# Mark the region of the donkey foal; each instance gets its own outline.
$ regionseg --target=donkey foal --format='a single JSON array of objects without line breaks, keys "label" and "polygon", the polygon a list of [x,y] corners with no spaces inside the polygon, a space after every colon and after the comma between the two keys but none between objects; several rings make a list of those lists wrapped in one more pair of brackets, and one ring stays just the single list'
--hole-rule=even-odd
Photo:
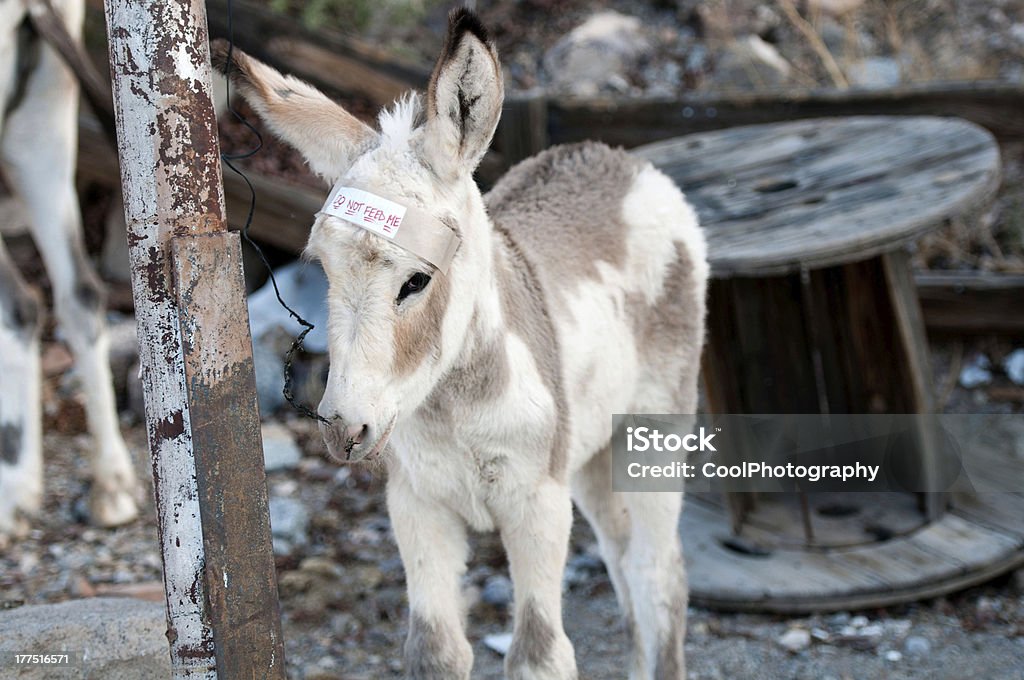
[{"label": "donkey foal", "polygon": [[[85,394],[88,426],[95,439],[91,463],[93,479],[91,514],[94,523],[106,526],[122,524],[136,517],[137,484],[130,456],[120,433],[109,365],[102,287],[85,254],[74,178],[77,147],[78,85],[52,47],[42,43],[26,19],[25,3],[20,0],[0,0],[0,166],[7,182],[28,209],[32,233],[50,277],[57,316],[76,359]],[[26,518],[39,510],[43,488],[40,392],[39,338],[41,310],[37,297],[30,292],[0,240],[0,545],[27,530]],[[74,37],[79,38],[84,11],[83,0],[52,0]]]},{"label": "donkey foal", "polygon": [[[465,632],[460,586],[467,559],[467,529],[499,531],[507,551],[516,594],[514,637],[505,665],[509,678],[576,678],[575,654],[562,626],[561,586],[571,524],[572,498],[593,525],[635,645],[631,678],[684,679],[683,650],[687,595],[677,524],[683,498],[673,493],[612,493],[610,477],[611,414],[618,412],[695,412],[699,358],[704,332],[705,244],[694,214],[670,179],[625,153],[595,143],[551,149],[517,166],[484,198],[471,179],[498,123],[503,97],[502,74],[494,47],[475,16],[463,9],[452,13],[447,38],[424,101],[412,94],[381,115],[377,132],[308,86],[237,52],[233,75],[240,90],[276,133],[304,153],[313,170],[337,186],[331,200],[353,187],[402,204],[426,220],[453,230],[461,242],[447,271],[325,209],[313,226],[307,250],[321,261],[329,280],[330,375],[319,412],[330,424],[320,426],[331,454],[344,462],[383,457],[388,467],[388,509],[406,571],[411,614],[405,665],[410,678],[470,678],[472,654]],[[400,229],[419,229],[408,214]]]}]

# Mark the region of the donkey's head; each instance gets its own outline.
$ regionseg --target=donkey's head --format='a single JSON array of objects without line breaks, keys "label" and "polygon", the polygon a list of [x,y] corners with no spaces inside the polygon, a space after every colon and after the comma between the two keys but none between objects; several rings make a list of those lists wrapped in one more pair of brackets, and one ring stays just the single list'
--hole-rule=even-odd
[{"label": "donkey's head", "polygon": [[[472,173],[486,151],[498,121],[503,97],[502,76],[496,53],[477,17],[464,9],[452,12],[446,42],[431,78],[424,107],[419,95],[409,95],[379,117],[379,131],[367,126],[305,82],[284,75],[236,50],[233,55],[232,81],[274,132],[303,154],[312,169],[336,188],[314,223],[306,252],[321,261],[329,282],[330,374],[319,412],[329,423],[320,426],[332,457],[354,461],[381,453],[396,422],[417,410],[460,351],[481,286],[489,279],[489,227]],[[372,206],[373,217],[398,223],[406,242],[357,225],[365,213],[347,211]],[[435,255],[441,238],[455,250],[450,264]],[[386,214],[390,204],[406,210],[404,217]],[[224,64],[225,49],[218,44],[214,57]]]}]

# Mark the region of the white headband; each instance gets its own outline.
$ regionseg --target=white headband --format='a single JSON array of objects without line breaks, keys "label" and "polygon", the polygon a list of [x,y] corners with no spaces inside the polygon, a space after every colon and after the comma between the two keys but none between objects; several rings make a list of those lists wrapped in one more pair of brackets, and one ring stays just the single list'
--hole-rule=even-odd
[{"label": "white headband", "polygon": [[432,264],[445,275],[461,240],[455,230],[428,213],[414,206],[408,206],[359,188],[346,186],[335,184],[320,213],[334,216],[385,238]]}]

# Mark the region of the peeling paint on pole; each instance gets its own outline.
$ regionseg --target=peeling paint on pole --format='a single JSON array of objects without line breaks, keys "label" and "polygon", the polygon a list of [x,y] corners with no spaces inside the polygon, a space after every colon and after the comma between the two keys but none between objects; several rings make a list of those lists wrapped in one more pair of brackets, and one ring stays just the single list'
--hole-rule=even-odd
[{"label": "peeling paint on pole", "polygon": [[[167,598],[168,628],[173,678],[239,677],[284,677],[275,580],[266,513],[266,493],[254,397],[249,401],[245,373],[252,377],[251,343],[244,318],[226,319],[207,314],[182,314],[174,285],[176,267],[172,241],[226,230],[216,118],[210,95],[210,66],[204,2],[193,0],[105,0],[120,160],[150,447]],[[203,362],[217,360],[218,347],[205,344],[206,340],[220,342],[235,337],[223,350],[235,357],[235,383],[226,387],[236,409],[211,431],[210,399],[202,399],[203,382],[195,376],[210,376]],[[227,452],[226,467],[235,467],[240,448],[248,446],[245,461],[258,456],[258,474],[220,477],[217,469],[218,456]],[[241,491],[263,495],[254,512],[234,512],[217,498]],[[264,559],[253,559],[247,584],[245,573],[230,573],[224,565],[238,563],[238,547],[260,549],[266,543]],[[269,651],[270,666],[247,665],[239,639],[256,646],[261,634],[264,649],[252,650],[251,658],[259,660]],[[260,589],[241,602],[224,595],[237,586]],[[187,351],[200,362],[187,368],[181,331],[187,327]],[[238,284],[233,305],[244,304]],[[219,234],[225,244],[238,235]],[[240,265],[230,273],[241,280]],[[239,622],[240,612],[255,618]],[[197,441],[205,455],[196,456]],[[220,489],[222,481],[237,488]]]},{"label": "peeling paint on pole", "polygon": [[148,431],[167,596],[168,632],[174,678],[216,678],[213,633],[205,618],[205,578],[202,567],[204,558],[199,502],[194,471],[190,421],[186,403],[183,361],[179,350],[177,309],[174,303],[167,239],[176,225],[168,223],[166,189],[159,189],[153,175],[162,173],[156,120],[166,117],[167,108],[181,106],[180,101],[166,101],[155,85],[154,55],[159,51],[159,37],[147,27],[154,26],[159,2],[139,3],[126,0],[107,0],[106,9],[125,208],[140,349]]}]

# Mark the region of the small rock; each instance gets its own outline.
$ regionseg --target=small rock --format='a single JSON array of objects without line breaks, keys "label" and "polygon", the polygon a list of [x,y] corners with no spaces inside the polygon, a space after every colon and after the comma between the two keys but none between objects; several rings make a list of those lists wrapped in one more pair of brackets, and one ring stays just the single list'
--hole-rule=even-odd
[{"label": "small rock", "polygon": [[317,663],[307,665],[303,670],[303,676],[304,680],[333,680],[339,677],[338,669],[335,667],[336,662],[328,657],[324,659],[329,659],[331,663],[325,664],[323,659]]},{"label": "small rock", "polygon": [[849,612],[839,612],[827,618],[829,625],[836,626],[843,626],[848,625],[852,617]]},{"label": "small rock", "polygon": [[821,628],[814,628],[811,630],[811,634],[814,639],[823,642],[827,642],[831,637],[829,632]]},{"label": "small rock", "polygon": [[819,25],[819,32],[823,41],[831,53],[837,57],[858,58],[873,54],[878,51],[877,43],[871,34],[863,29],[853,28],[853,32],[843,23],[829,17],[823,17]]},{"label": "small rock", "polygon": [[1009,33],[1012,38],[1017,42],[1024,45],[1024,23],[1014,23],[1010,28]]},{"label": "small rock", "polygon": [[859,630],[859,634],[868,637],[881,637],[884,631],[882,626],[876,623],[877,624],[871,624],[864,626]]},{"label": "small rock", "polygon": [[900,63],[895,59],[888,57],[869,57],[850,64],[846,70],[847,77],[851,85],[868,88],[888,88],[898,85],[902,79],[902,69]]},{"label": "small rock", "polygon": [[485,636],[483,641],[486,647],[503,656],[507,655],[512,642],[513,633],[498,633]]},{"label": "small rock", "polygon": [[283,386],[284,358],[276,350],[255,339],[253,345],[253,357],[257,396],[261,417],[267,418],[284,406]]},{"label": "small rock", "polygon": [[923,657],[928,655],[931,650],[930,642],[925,638],[921,636],[909,636],[904,643],[904,649],[908,656],[917,657]]},{"label": "small rock", "polygon": [[290,554],[295,548],[304,547],[308,542],[307,530],[309,523],[309,515],[303,503],[297,500],[285,497],[271,496],[269,502],[269,506],[272,530],[272,536],[275,554],[282,555]]},{"label": "small rock", "polygon": [[862,628],[868,625],[869,621],[867,617],[862,615],[858,615],[851,618],[849,624],[855,628]]},{"label": "small rock", "polygon": [[991,363],[989,359],[986,355],[980,353],[972,356],[970,360],[962,367],[959,377],[959,382],[961,386],[967,389],[971,389],[989,384],[992,380]]},{"label": "small rock", "polygon": [[890,631],[895,635],[901,637],[907,634],[912,626],[912,621],[905,619],[893,619],[885,622],[885,628]]},{"label": "small rock", "polygon": [[42,352],[41,359],[41,368],[42,372],[45,377],[51,377],[58,376],[62,374],[73,366],[74,360],[69,351],[63,343],[54,342],[46,344]]},{"label": "small rock", "polygon": [[792,68],[788,61],[781,55],[775,47],[756,35],[747,35],[729,43],[718,58],[714,72],[714,80],[717,85],[728,88],[773,88],[781,86],[788,81]]},{"label": "small rock", "polygon": [[333,480],[334,484],[340,486],[346,483],[351,476],[351,467],[345,466],[337,469],[337,470],[333,475]]},{"label": "small rock", "polygon": [[651,42],[644,32],[639,19],[612,11],[603,11],[594,14],[562,38],[544,55],[543,62],[553,89],[577,95],[590,96],[605,90],[620,90],[623,83],[628,83],[628,76],[652,50]]},{"label": "small rock", "polygon": [[1018,348],[1005,357],[1002,363],[1004,371],[1009,379],[1016,385],[1024,386],[1024,348]]},{"label": "small rock", "polygon": [[887,661],[892,662],[897,662],[902,660],[902,653],[897,650],[890,650],[884,653],[884,657]]},{"label": "small rock", "polygon": [[982,596],[978,599],[975,609],[975,619],[976,623],[982,626],[990,625],[998,620],[1002,607],[1000,602],[992,598]]},{"label": "small rock", "polygon": [[79,575],[71,578],[69,585],[69,593],[76,598],[89,598],[94,597],[97,593],[96,588],[83,576]]},{"label": "small rock", "polygon": [[777,639],[778,644],[791,653],[797,653],[806,649],[810,646],[811,640],[811,635],[806,629],[798,628],[792,628]]},{"label": "small rock", "polygon": [[[118,598],[90,598],[54,604],[31,605],[0,611],[0,654],[9,660],[14,653],[75,652],[75,677],[145,680],[171,677],[166,636],[167,626],[165,604]],[[41,665],[26,666],[16,676],[28,680],[70,676]],[[4,672],[2,677],[13,677],[10,673]]]},{"label": "small rock", "polygon": [[509,578],[503,575],[495,575],[488,578],[484,585],[481,595],[481,599],[488,604],[496,606],[507,606],[513,601],[513,586]]},{"label": "small rock", "polygon": [[330,579],[337,579],[342,575],[343,571],[340,565],[328,558],[320,556],[304,558],[299,565],[299,570],[306,573],[315,575]]},{"label": "small rock", "polygon": [[849,633],[843,632],[833,640],[835,644],[848,647],[862,651],[867,651],[874,650],[878,645],[881,640],[881,636],[869,635],[865,635],[857,633]]},{"label": "small rock", "polygon": [[286,469],[291,469],[297,466],[302,457],[301,452],[290,430],[280,424],[269,423],[262,426],[262,432],[265,467],[267,472]]},{"label": "small rock", "polygon": [[[298,314],[316,326],[306,337],[303,344],[307,351],[320,354],[327,353],[327,308],[325,302],[327,295],[327,279],[321,267],[317,264],[297,261],[275,270],[275,276],[281,296]],[[268,281],[263,287],[248,296],[248,304],[252,337],[255,341],[272,335],[279,330],[289,337],[297,336],[304,328],[280,304],[272,284]]]},{"label": "small rock", "polygon": [[690,50],[687,54],[684,66],[686,72],[690,74],[702,74],[708,70],[708,64],[709,56],[707,48],[703,44],[697,43]]}]

